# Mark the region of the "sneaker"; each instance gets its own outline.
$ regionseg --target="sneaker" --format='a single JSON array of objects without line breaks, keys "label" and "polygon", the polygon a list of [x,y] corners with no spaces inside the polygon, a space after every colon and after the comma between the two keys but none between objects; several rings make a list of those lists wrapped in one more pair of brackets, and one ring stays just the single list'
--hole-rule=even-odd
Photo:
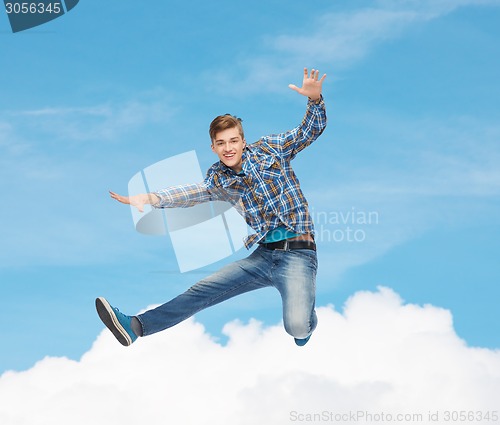
[{"label": "sneaker", "polygon": [[306,345],[309,340],[311,336],[310,334],[309,336],[303,339],[294,338],[296,339],[294,339],[297,346],[302,346]]},{"label": "sneaker", "polygon": [[137,338],[137,336],[132,329],[131,324],[132,316],[128,316],[122,313],[116,308],[111,306],[104,297],[100,297],[95,300],[97,312],[100,318],[106,326],[113,334],[122,345],[127,346],[131,345]]}]

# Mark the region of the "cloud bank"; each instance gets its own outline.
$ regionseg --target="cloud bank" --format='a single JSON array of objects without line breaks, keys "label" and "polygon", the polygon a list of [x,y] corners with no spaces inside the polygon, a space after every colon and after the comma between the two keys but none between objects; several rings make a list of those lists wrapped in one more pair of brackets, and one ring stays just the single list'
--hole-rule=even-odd
[{"label": "cloud bank", "polygon": [[[0,378],[0,423],[10,425],[65,425],[119,423],[123,425],[141,423],[207,424],[273,424],[333,422],[344,414],[343,423],[350,423],[358,415],[364,415],[364,423],[381,422],[382,417],[413,423],[451,423],[445,420],[446,411],[489,412],[493,415],[498,406],[500,387],[500,352],[467,346],[455,333],[450,312],[433,306],[406,304],[390,289],[381,287],[377,292],[360,292],[353,295],[340,312],[331,306],[318,308],[320,323],[309,344],[302,348],[296,347],[280,325],[266,327],[254,320],[245,325],[237,321],[226,324],[224,330],[229,342],[222,346],[194,320],[189,320],[170,330],[139,341],[129,348],[121,347],[106,329],[100,334],[90,350],[78,361],[61,358],[45,358],[25,372],[6,372]],[[439,415],[429,422],[429,414]]]},{"label": "cloud bank", "polygon": [[291,31],[265,37],[262,42],[265,53],[251,56],[247,55],[233,66],[234,71],[205,72],[208,87],[221,94],[233,93],[239,96],[264,92],[283,92],[283,81],[297,83],[296,70],[305,66],[319,68],[322,72],[335,73],[341,70],[350,68],[368,56],[381,44],[399,37],[411,28],[443,17],[463,7],[494,7],[500,5],[500,0],[378,0],[372,6],[345,11],[339,11],[334,8],[324,11],[319,17],[312,20],[306,19],[309,15],[305,14],[304,25]]}]

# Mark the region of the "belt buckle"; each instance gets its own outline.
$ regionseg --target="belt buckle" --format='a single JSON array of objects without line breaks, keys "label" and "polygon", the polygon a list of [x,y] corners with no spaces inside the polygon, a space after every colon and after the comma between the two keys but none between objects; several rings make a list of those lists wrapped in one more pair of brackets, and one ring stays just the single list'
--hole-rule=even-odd
[{"label": "belt buckle", "polygon": [[283,248],[276,248],[276,250],[281,251],[287,251],[289,246],[289,242],[287,238],[286,240],[285,238]]}]

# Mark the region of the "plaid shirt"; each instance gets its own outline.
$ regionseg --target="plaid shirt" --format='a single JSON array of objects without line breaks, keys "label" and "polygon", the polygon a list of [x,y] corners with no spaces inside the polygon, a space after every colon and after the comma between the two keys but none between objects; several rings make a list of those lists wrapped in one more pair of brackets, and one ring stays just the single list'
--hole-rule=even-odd
[{"label": "plaid shirt", "polygon": [[258,141],[246,147],[243,153],[242,173],[237,174],[220,161],[210,167],[203,183],[174,186],[154,192],[161,200],[152,206],[157,208],[180,207],[188,207],[208,201],[226,201],[231,203],[244,218],[249,226],[256,232],[245,239],[245,245],[248,249],[255,243],[263,240],[267,232],[281,225],[298,234],[310,233],[314,235],[314,228],[306,200],[300,187],[299,182],[290,164],[295,155],[308,146],[322,134],[327,122],[325,106],[322,98],[316,102],[309,100],[306,113],[300,125],[287,132],[263,137]]}]

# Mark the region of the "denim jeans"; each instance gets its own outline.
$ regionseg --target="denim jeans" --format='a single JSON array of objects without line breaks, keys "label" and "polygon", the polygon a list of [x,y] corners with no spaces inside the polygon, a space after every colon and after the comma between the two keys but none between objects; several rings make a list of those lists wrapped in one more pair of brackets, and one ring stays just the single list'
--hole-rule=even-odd
[{"label": "denim jeans", "polygon": [[247,257],[247,258],[234,262],[195,284],[185,292],[166,303],[156,308],[137,316],[142,325],[144,336],[153,334],[171,327],[188,318],[200,311],[243,293],[262,288],[272,286],[276,288],[281,295],[283,308],[283,322],[286,331],[295,338],[302,339],[308,337],[314,330],[317,324],[317,317],[315,311],[315,286],[317,266],[317,260],[316,251],[308,249],[286,250],[273,250],[260,246]]}]

